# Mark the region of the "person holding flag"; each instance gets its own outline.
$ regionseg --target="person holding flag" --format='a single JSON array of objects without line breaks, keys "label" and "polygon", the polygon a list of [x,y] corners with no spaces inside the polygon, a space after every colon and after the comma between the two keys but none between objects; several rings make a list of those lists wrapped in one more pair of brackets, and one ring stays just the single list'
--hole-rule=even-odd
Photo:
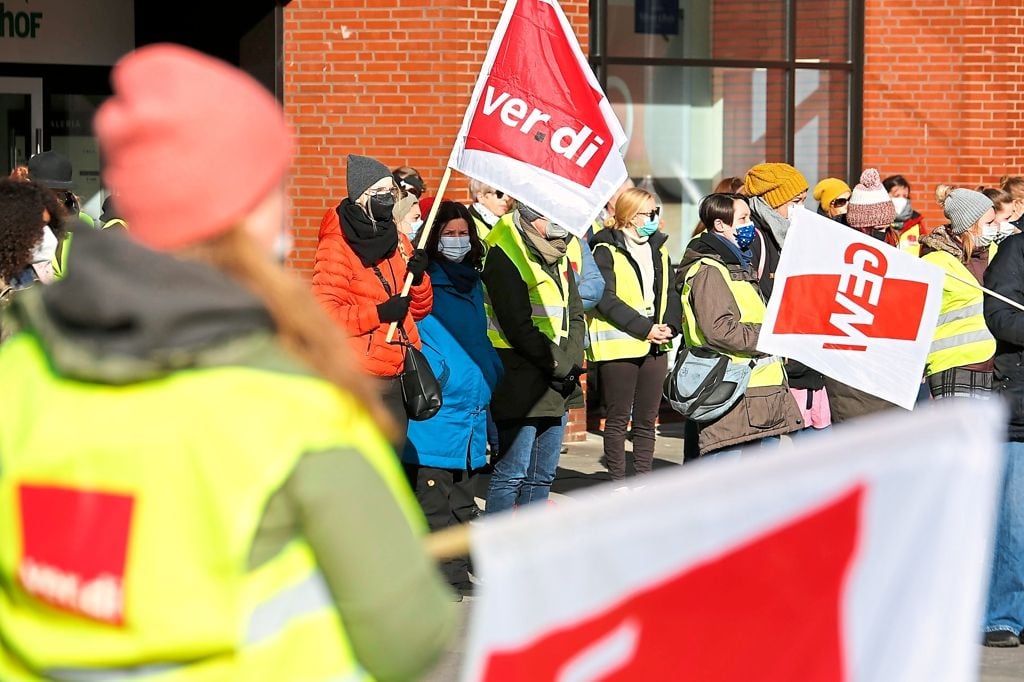
[{"label": "person holding flag", "polygon": [[488,319],[488,335],[504,366],[504,376],[492,395],[491,412],[498,427],[501,457],[495,465],[488,490],[486,512],[491,514],[546,500],[556,473],[568,405],[581,396],[580,379],[586,329],[582,302],[567,252],[569,231],[535,209],[519,202],[516,209],[498,222],[485,239],[489,249],[482,275],[486,290],[485,307]]},{"label": "person holding flag", "polygon": [[962,397],[987,399],[991,393],[996,342],[986,325],[983,313],[983,294],[980,287],[989,259],[988,247],[983,238],[993,238],[999,230],[992,201],[986,195],[976,191],[941,185],[936,189],[936,197],[949,221],[948,225],[940,226],[921,239],[923,259],[943,269],[947,273],[943,285],[942,305],[925,371],[930,394],[934,399]]},{"label": "person holding flag", "polygon": [[755,232],[751,210],[743,197],[733,194],[711,194],[702,199],[698,216],[708,230],[691,242],[680,265],[675,285],[680,292],[683,316],[683,333],[688,348],[706,347],[727,356],[735,363],[754,363],[745,394],[729,411],[714,421],[699,426],[698,442],[701,456],[739,453],[739,445],[748,447],[762,441],[779,441],[779,436],[801,429],[803,420],[788,387],[782,359],[756,352],[759,330],[767,308],[759,288],[750,248]]}]

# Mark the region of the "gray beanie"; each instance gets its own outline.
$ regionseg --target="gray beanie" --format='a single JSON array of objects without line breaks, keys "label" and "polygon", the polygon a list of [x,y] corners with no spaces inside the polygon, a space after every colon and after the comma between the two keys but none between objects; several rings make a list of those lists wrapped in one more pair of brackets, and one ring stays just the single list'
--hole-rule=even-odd
[{"label": "gray beanie", "polygon": [[347,158],[347,185],[348,197],[354,202],[375,183],[384,178],[392,178],[391,171],[383,164],[375,159],[368,157],[350,154]]},{"label": "gray beanie", "polygon": [[951,232],[955,235],[963,234],[976,224],[987,211],[993,208],[993,202],[985,195],[976,191],[958,188],[950,191],[942,203],[945,215],[950,221]]},{"label": "gray beanie", "polygon": [[546,218],[544,215],[528,205],[520,201],[516,201],[516,207],[525,223],[531,223],[537,219]]}]

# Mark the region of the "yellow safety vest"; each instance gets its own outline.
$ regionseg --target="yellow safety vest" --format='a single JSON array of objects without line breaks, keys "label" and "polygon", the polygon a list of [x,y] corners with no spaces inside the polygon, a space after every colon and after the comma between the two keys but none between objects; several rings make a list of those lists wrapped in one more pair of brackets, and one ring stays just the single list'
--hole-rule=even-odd
[{"label": "yellow safety vest", "polygon": [[127,222],[123,219],[119,218],[113,218],[103,224],[102,229],[107,230],[105,229],[120,228],[128,231],[128,226]]},{"label": "yellow safety vest", "polygon": [[[555,344],[559,344],[562,339],[568,337],[569,277],[573,276],[570,260],[568,255],[555,264],[562,281],[557,283],[528,252],[519,230],[513,225],[513,215],[509,214],[501,218],[491,230],[485,242],[489,248],[502,250],[515,266],[527,287],[532,311],[532,320],[535,327]],[[485,310],[488,320],[488,336],[494,348],[512,348],[511,344],[502,331],[491,304],[491,295],[500,296],[503,292],[490,292],[485,288]],[[577,240],[569,240],[570,247],[575,242],[577,251],[580,247]]]},{"label": "yellow safety vest", "polygon": [[[637,273],[626,254],[621,250],[605,242],[595,245],[595,249],[604,247],[611,253],[616,284],[615,296],[643,316],[652,317],[659,322],[664,320],[668,296],[668,283],[670,268],[667,250],[664,245],[659,249],[663,276],[660,285],[660,299],[657,311],[646,310],[643,292]],[[587,351],[587,361],[596,362],[646,356],[651,351],[652,344],[644,339],[639,339],[620,329],[595,310],[588,313],[588,328],[591,344]],[[664,344],[660,348],[667,351],[671,344]]]},{"label": "yellow safety vest", "polygon": [[[944,278],[942,303],[930,351],[926,363],[926,375],[930,376],[948,369],[987,361],[995,355],[996,343],[985,322],[983,311],[983,292],[977,288],[948,276]],[[974,281],[974,276],[958,258],[946,251],[932,251],[922,258],[942,268],[946,272],[969,281]]]},{"label": "yellow safety vest", "polygon": [[566,256],[569,260],[570,265],[574,273],[581,276],[583,267],[581,238],[571,235],[565,239],[567,244],[566,251]]},{"label": "yellow safety vest", "polygon": [[899,248],[903,251],[918,258],[920,252],[920,222],[899,235]]},{"label": "yellow safety vest", "polygon": [[21,332],[0,348],[0,376],[29,392],[31,400],[8,400],[0,414],[0,645],[0,680],[40,680],[158,679],[162,682],[229,680],[367,680],[356,659],[311,548],[299,535],[276,556],[253,570],[247,569],[248,554],[267,502],[285,482],[303,453],[344,446],[359,452],[386,481],[413,527],[422,533],[424,522],[390,448],[357,401],[317,378],[239,366],[223,366],[183,371],[152,381],[122,385],[101,385],[74,381],[53,374],[34,335]]},{"label": "yellow safety vest", "polygon": [[486,222],[479,218],[473,215],[473,219],[477,229],[478,236],[481,241],[485,240],[491,229]]},{"label": "yellow safety vest", "polygon": [[[702,265],[713,267],[721,273],[729,288],[741,313],[739,322],[751,324],[761,324],[765,318],[766,307],[757,285],[753,282],[733,280],[728,269],[723,263],[711,258],[703,258],[690,266],[686,273],[684,286],[681,293],[684,319],[683,329],[684,337],[687,347],[710,346],[697,324],[696,317],[690,301],[693,278]],[[714,349],[728,356],[733,362],[742,363],[756,362],[747,387],[751,388],[782,385],[785,379],[783,362],[775,356],[756,358],[749,354],[733,354],[720,349]]]}]

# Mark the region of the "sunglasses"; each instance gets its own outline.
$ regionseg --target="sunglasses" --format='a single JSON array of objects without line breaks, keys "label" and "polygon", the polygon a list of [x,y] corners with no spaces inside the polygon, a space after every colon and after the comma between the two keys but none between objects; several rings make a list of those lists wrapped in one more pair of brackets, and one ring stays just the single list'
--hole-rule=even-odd
[{"label": "sunglasses", "polygon": [[497,199],[501,199],[505,198],[506,194],[502,191],[498,190],[494,190],[484,193],[487,194],[494,194]]},{"label": "sunglasses", "polygon": [[831,201],[831,206],[836,208],[840,208],[847,205],[849,201],[849,198],[839,198]]},{"label": "sunglasses", "polygon": [[647,216],[650,219],[657,219],[660,215],[660,211],[661,211],[660,207],[656,207],[648,212],[638,212],[637,215]]}]

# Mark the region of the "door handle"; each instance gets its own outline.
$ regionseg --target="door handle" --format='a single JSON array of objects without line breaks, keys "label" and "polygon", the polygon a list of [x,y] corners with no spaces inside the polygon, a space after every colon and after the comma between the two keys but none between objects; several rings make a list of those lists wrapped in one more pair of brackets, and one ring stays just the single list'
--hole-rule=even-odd
[{"label": "door handle", "polygon": [[41,153],[43,151],[42,146],[42,139],[43,137],[41,128],[37,128],[35,131],[35,154]]}]

